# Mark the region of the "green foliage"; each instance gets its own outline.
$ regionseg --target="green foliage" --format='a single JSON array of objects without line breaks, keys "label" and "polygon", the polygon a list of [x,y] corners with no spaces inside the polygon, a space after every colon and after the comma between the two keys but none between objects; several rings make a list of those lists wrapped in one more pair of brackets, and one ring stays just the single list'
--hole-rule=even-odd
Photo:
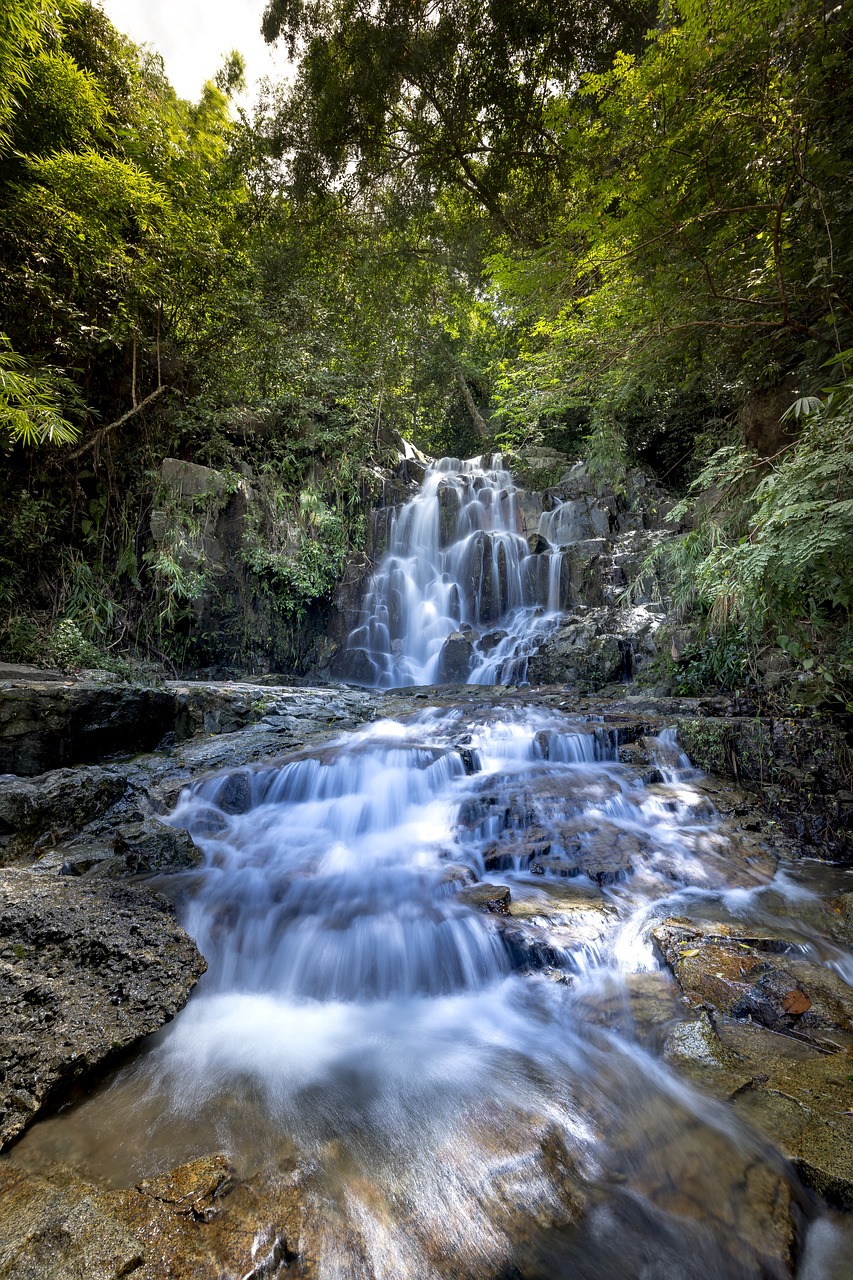
[{"label": "green foliage", "polygon": [[63,618],[55,624],[45,644],[44,654],[47,664],[63,668],[96,668],[100,666],[100,653],[84,636],[77,623],[71,618]]},{"label": "green foliage", "polygon": [[[697,509],[703,513],[701,533],[693,535],[694,545],[702,548],[688,571],[698,601],[723,620],[738,619],[760,631],[766,620],[809,619],[834,610],[848,614],[853,597],[853,561],[849,554],[853,530],[853,381],[847,380],[823,399],[814,398],[803,418],[803,427],[797,439],[776,458],[765,462],[739,447],[728,446],[714,454],[690,489],[694,499],[709,490],[717,496]],[[686,511],[684,502],[674,512],[676,519]]]},{"label": "green foliage", "polygon": [[64,417],[62,411],[62,397],[74,398],[73,384],[56,369],[33,369],[24,358],[14,351],[5,335],[0,333],[0,429],[11,442],[34,445],[47,443],[68,444],[77,438],[80,430]]},{"label": "green foliage", "polygon": [[754,660],[754,644],[747,628],[731,626],[718,631],[706,627],[702,636],[686,645],[678,663],[667,662],[673,691],[677,696],[694,696],[718,688],[729,690],[741,689],[747,683]]}]

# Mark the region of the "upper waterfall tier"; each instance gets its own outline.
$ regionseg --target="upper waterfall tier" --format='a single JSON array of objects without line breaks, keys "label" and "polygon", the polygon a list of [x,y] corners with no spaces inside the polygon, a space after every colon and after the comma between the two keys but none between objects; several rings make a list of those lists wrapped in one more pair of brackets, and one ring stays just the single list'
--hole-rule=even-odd
[{"label": "upper waterfall tier", "polygon": [[[552,557],[556,572],[542,576],[543,557],[531,555],[516,503],[516,487],[499,454],[466,460],[445,457],[429,467],[419,493],[393,513],[387,549],[368,585],[359,622],[349,636],[348,649],[364,682],[383,687],[432,684],[444,680],[488,684],[524,679],[527,658],[547,629],[548,619],[559,607],[559,556]],[[457,653],[452,642],[455,634],[459,641]]]}]

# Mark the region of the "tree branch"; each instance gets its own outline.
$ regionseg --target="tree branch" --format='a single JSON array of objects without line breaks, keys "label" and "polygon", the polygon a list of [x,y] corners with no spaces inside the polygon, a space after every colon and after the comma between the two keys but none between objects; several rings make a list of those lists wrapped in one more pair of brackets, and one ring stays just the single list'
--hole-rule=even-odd
[{"label": "tree branch", "polygon": [[70,460],[75,460],[99,444],[106,434],[121,426],[127,421],[145,408],[169,388],[164,385],[159,386],[143,400],[134,406],[117,420],[99,429],[86,444],[68,456]]}]

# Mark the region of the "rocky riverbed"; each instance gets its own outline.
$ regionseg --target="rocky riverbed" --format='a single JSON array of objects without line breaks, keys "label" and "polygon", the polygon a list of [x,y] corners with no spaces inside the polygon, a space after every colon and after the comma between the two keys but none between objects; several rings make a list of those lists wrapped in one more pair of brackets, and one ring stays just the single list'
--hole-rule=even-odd
[{"label": "rocky riverbed", "polygon": [[[178,922],[215,828],[163,822],[189,784],[212,796],[225,824],[251,817],[251,790],[289,761],[332,762],[328,742],[376,721],[451,716],[428,760],[457,760],[463,796],[448,850],[439,853],[446,893],[483,918],[512,971],[559,994],[570,1035],[580,1026],[591,1044],[630,1028],[631,1049],[726,1110],[775,1155],[732,1157],[731,1138],[673,1139],[654,1091],[638,1101],[645,1139],[614,1129],[592,1091],[585,1100],[591,1126],[607,1136],[611,1150],[598,1174],[544,1115],[507,1111],[500,1125],[480,1113],[475,1147],[527,1161],[516,1190],[508,1167],[500,1214],[490,1196],[489,1229],[513,1237],[515,1274],[533,1278],[584,1264],[595,1222],[608,1212],[627,1224],[627,1194],[696,1225],[697,1241],[729,1239],[710,1275],[791,1275],[802,1260],[810,1220],[844,1231],[819,1205],[853,1209],[853,972],[853,886],[843,860],[833,867],[812,859],[849,850],[847,746],[836,727],[742,716],[732,699],[647,699],[619,686],[592,700],[554,689],[413,689],[382,694],[341,687],[295,688],[269,683],[169,683],[145,692],[95,679],[7,671],[0,693],[0,735],[20,771],[0,776],[0,965],[2,1141],[7,1145],[38,1116],[51,1115],[183,1007],[206,964]],[[328,1151],[314,1166],[284,1151],[252,1166],[212,1147],[173,1166],[107,1177],[65,1134],[63,1113],[46,1120],[0,1164],[0,1278],[62,1274],[92,1277],[314,1274],[340,1204],[330,1188]],[[390,1238],[410,1219],[426,1274],[498,1275],[500,1252],[484,1248],[477,1264],[424,1223],[415,1184],[369,1190],[353,1173],[352,1193],[373,1227],[347,1220],[351,1274],[376,1275],[376,1232],[383,1221]],[[477,724],[521,723],[530,711],[546,717],[531,750],[544,767],[516,774],[482,768]],[[650,960],[617,985],[587,981],[596,957],[644,938]],[[675,846],[614,807],[620,796],[679,827]],[[564,718],[573,735],[613,762],[605,772],[566,760]],[[679,783],[674,728],[695,759],[719,773]],[[126,737],[75,736],[79,723],[135,725],[133,706],[145,722]],[[670,914],[654,911],[668,879],[676,890]],[[696,1106],[670,1091],[670,1108]],[[205,778],[228,777],[228,796]],[[684,872],[688,855],[702,871]]]}]

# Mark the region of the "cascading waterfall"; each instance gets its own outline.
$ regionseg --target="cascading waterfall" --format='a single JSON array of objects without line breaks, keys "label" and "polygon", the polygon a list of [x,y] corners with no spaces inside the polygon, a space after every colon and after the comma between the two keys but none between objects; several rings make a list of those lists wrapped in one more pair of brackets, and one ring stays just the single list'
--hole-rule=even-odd
[{"label": "cascading waterfall", "polygon": [[[350,635],[348,645],[351,663],[365,681],[382,688],[432,684],[447,677],[476,684],[516,683],[525,679],[527,657],[540,643],[561,606],[560,589],[561,554],[556,548],[547,556],[548,574],[543,583],[540,570],[543,560],[531,554],[521,529],[514,482],[500,455],[463,460],[444,457],[429,468],[419,493],[393,514],[387,550],[371,580],[364,599],[361,622]],[[445,641],[460,630],[473,653],[464,653],[464,668],[442,669]]]},{"label": "cascading waterfall", "polygon": [[[210,969],[186,1009],[94,1098],[31,1129],[11,1157],[32,1164],[75,1156],[90,1174],[124,1186],[181,1161],[223,1148],[251,1187],[301,1186],[305,1207],[303,1235],[275,1253],[276,1209],[253,1242],[251,1280],[302,1275],[329,1280],[777,1280],[791,1276],[784,1205],[814,1212],[789,1166],[730,1109],[695,1090],[661,1060],[661,1040],[687,1014],[652,945],[651,929],[686,912],[766,930],[784,924],[786,943],[848,982],[853,971],[850,953],[817,935],[808,920],[817,898],[738,849],[669,728],[647,740],[638,761],[603,720],[479,693],[465,709],[429,708],[399,721],[385,720],[279,763],[226,772],[188,786],[169,821],[188,829],[205,856],[202,868],[169,882]],[[464,675],[483,684],[523,678],[526,655],[561,605],[559,546],[575,534],[571,503],[541,521],[553,552],[532,556],[517,529],[514,486],[499,459],[436,463],[417,497],[396,512],[389,551],[373,579],[350,651],[367,659],[376,685],[423,684],[437,679],[447,639],[459,630],[479,655]],[[810,1258],[839,1254],[832,1222],[818,1217]]]},{"label": "cascading waterfall", "polygon": [[[471,712],[428,710],[403,723],[384,721],[286,762],[213,777],[187,788],[171,820],[189,829],[205,856],[204,868],[187,876],[184,918],[209,963],[209,972],[185,1011],[99,1097],[30,1131],[15,1158],[55,1158],[72,1147],[96,1174],[124,1182],[223,1145],[243,1175],[259,1177],[294,1161],[306,1172],[307,1241],[321,1280],[494,1280],[504,1276],[636,1280],[649,1275],[698,1280],[761,1280],[782,1275],[761,1231],[751,1236],[750,1169],[790,1186],[790,1174],[756,1134],[665,1069],[635,1022],[630,984],[661,976],[648,936],[653,923],[699,902],[761,919],[767,880],[739,881],[736,907],[727,907],[732,883],[718,817],[692,786],[696,775],[669,731],[650,744],[657,783],[651,788],[619,756],[618,735],[602,723],[541,709],[481,709]],[[487,914],[476,906],[503,885],[512,887],[512,914]],[[665,984],[657,998],[677,1017]]]}]

